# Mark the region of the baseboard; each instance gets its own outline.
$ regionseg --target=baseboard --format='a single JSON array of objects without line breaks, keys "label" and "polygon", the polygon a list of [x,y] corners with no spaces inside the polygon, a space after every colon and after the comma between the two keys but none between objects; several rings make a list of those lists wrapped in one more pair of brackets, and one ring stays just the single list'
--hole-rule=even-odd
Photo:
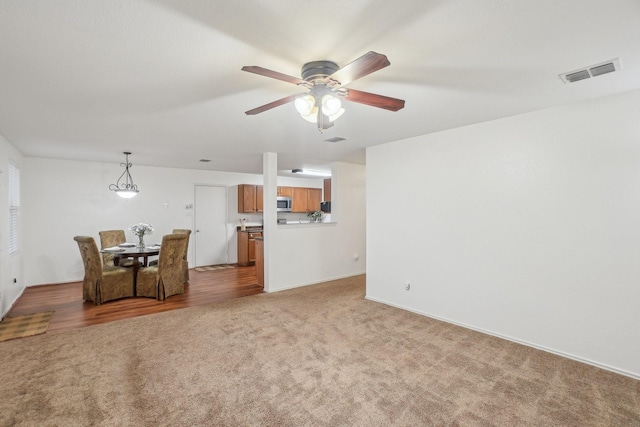
[{"label": "baseboard", "polygon": [[364,275],[367,273],[363,272],[365,271],[341,276],[338,276],[317,281],[300,284],[295,285],[277,289],[273,290],[265,290],[266,293],[271,293],[293,289],[328,282],[335,280],[337,280]]},{"label": "baseboard", "polygon": [[83,278],[79,278],[81,279],[70,281],[51,282],[47,283],[33,284],[28,285],[27,288],[32,287],[44,286],[57,285],[73,283],[83,282]]},{"label": "baseboard", "polygon": [[577,356],[572,354],[550,348],[526,341],[497,333],[470,325],[462,323],[438,316],[433,315],[420,311],[367,296],[365,296],[365,299],[383,304],[407,311],[458,326],[488,335],[492,336],[523,345],[576,361],[600,368],[609,371],[635,379],[640,380],[640,374],[638,374]]}]

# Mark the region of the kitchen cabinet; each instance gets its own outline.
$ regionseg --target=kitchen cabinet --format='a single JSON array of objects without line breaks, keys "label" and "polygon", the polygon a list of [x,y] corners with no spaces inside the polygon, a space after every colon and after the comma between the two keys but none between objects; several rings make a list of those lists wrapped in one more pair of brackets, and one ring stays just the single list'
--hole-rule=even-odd
[{"label": "kitchen cabinet", "polygon": [[238,261],[238,266],[246,266],[254,264],[256,260],[256,239],[264,237],[262,231],[256,231],[249,230],[245,231],[238,231],[237,243]]},{"label": "kitchen cabinet", "polygon": [[256,187],[256,211],[259,212],[263,212],[263,186],[259,185],[257,186]]},{"label": "kitchen cabinet", "polygon": [[[322,200],[322,189],[317,188],[291,187],[277,186],[277,196],[288,196],[292,198],[292,213],[305,213],[320,210],[320,204]],[[238,186],[238,213],[259,213],[263,212],[263,185],[256,185],[242,184]]]},{"label": "kitchen cabinet", "polygon": [[320,211],[320,206],[322,199],[322,189],[313,188],[309,188],[307,198],[307,209],[309,212]]},{"label": "kitchen cabinet", "polygon": [[323,184],[324,196],[323,201],[331,201],[331,178],[325,178]]},{"label": "kitchen cabinet", "polygon": [[292,187],[277,186],[277,196],[287,196],[291,197],[292,195]]},{"label": "kitchen cabinet", "polygon": [[292,196],[292,213],[305,213],[320,210],[320,205],[322,197],[322,189],[314,188],[293,187]]},{"label": "kitchen cabinet", "polygon": [[252,213],[263,212],[263,187],[260,185],[252,185],[242,184],[238,186],[238,213]]},{"label": "kitchen cabinet", "polygon": [[307,188],[297,187],[292,188],[292,210],[290,210],[294,213],[305,213],[307,210],[307,195],[308,193]]}]

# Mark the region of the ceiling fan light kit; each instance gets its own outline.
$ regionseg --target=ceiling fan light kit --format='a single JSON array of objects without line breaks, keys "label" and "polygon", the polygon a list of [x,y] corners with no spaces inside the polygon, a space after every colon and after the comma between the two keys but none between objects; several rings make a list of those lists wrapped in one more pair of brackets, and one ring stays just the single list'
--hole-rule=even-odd
[{"label": "ceiling fan light kit", "polygon": [[357,79],[391,65],[386,56],[372,51],[341,68],[335,63],[331,61],[315,61],[304,64],[301,71],[301,79],[270,70],[257,66],[248,66],[242,67],[243,71],[250,72],[305,87],[310,91],[306,94],[292,95],[245,112],[248,115],[254,115],[287,103],[292,102],[303,119],[316,124],[320,132],[333,126],[335,121],[345,112],[341,99],[385,109],[392,111],[397,111],[403,108],[405,101],[398,99],[361,91],[345,88],[344,86]]},{"label": "ceiling fan light kit", "polygon": [[341,102],[338,98],[328,94],[322,97],[322,110],[324,114],[330,117],[338,114],[341,109]]},{"label": "ceiling fan light kit", "polygon": [[[330,94],[323,95],[322,98],[309,94],[297,97],[294,103],[296,109],[300,114],[302,118],[313,123],[318,123],[318,112],[321,111],[323,115],[327,117],[332,123],[343,114],[345,110],[341,106],[341,101],[336,97]],[[320,109],[318,106],[320,103]]]}]

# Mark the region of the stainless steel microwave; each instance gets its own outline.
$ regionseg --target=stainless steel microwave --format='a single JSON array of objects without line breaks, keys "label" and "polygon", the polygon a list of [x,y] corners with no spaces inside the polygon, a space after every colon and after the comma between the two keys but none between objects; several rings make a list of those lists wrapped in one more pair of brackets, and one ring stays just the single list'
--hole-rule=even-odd
[{"label": "stainless steel microwave", "polygon": [[291,212],[292,208],[292,198],[289,196],[278,196],[277,199],[277,211],[280,212]]}]

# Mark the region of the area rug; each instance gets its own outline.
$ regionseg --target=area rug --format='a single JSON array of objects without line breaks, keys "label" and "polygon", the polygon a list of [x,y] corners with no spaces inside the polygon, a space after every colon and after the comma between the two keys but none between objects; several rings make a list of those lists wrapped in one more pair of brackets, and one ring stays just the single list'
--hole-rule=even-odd
[{"label": "area rug", "polygon": [[8,340],[41,334],[47,331],[50,321],[54,311],[46,311],[48,312],[43,312],[13,317],[6,317],[0,324],[0,342]]},{"label": "area rug", "polygon": [[213,266],[197,267],[194,269],[197,271],[202,272],[219,270],[236,268],[232,265],[211,265]]}]

